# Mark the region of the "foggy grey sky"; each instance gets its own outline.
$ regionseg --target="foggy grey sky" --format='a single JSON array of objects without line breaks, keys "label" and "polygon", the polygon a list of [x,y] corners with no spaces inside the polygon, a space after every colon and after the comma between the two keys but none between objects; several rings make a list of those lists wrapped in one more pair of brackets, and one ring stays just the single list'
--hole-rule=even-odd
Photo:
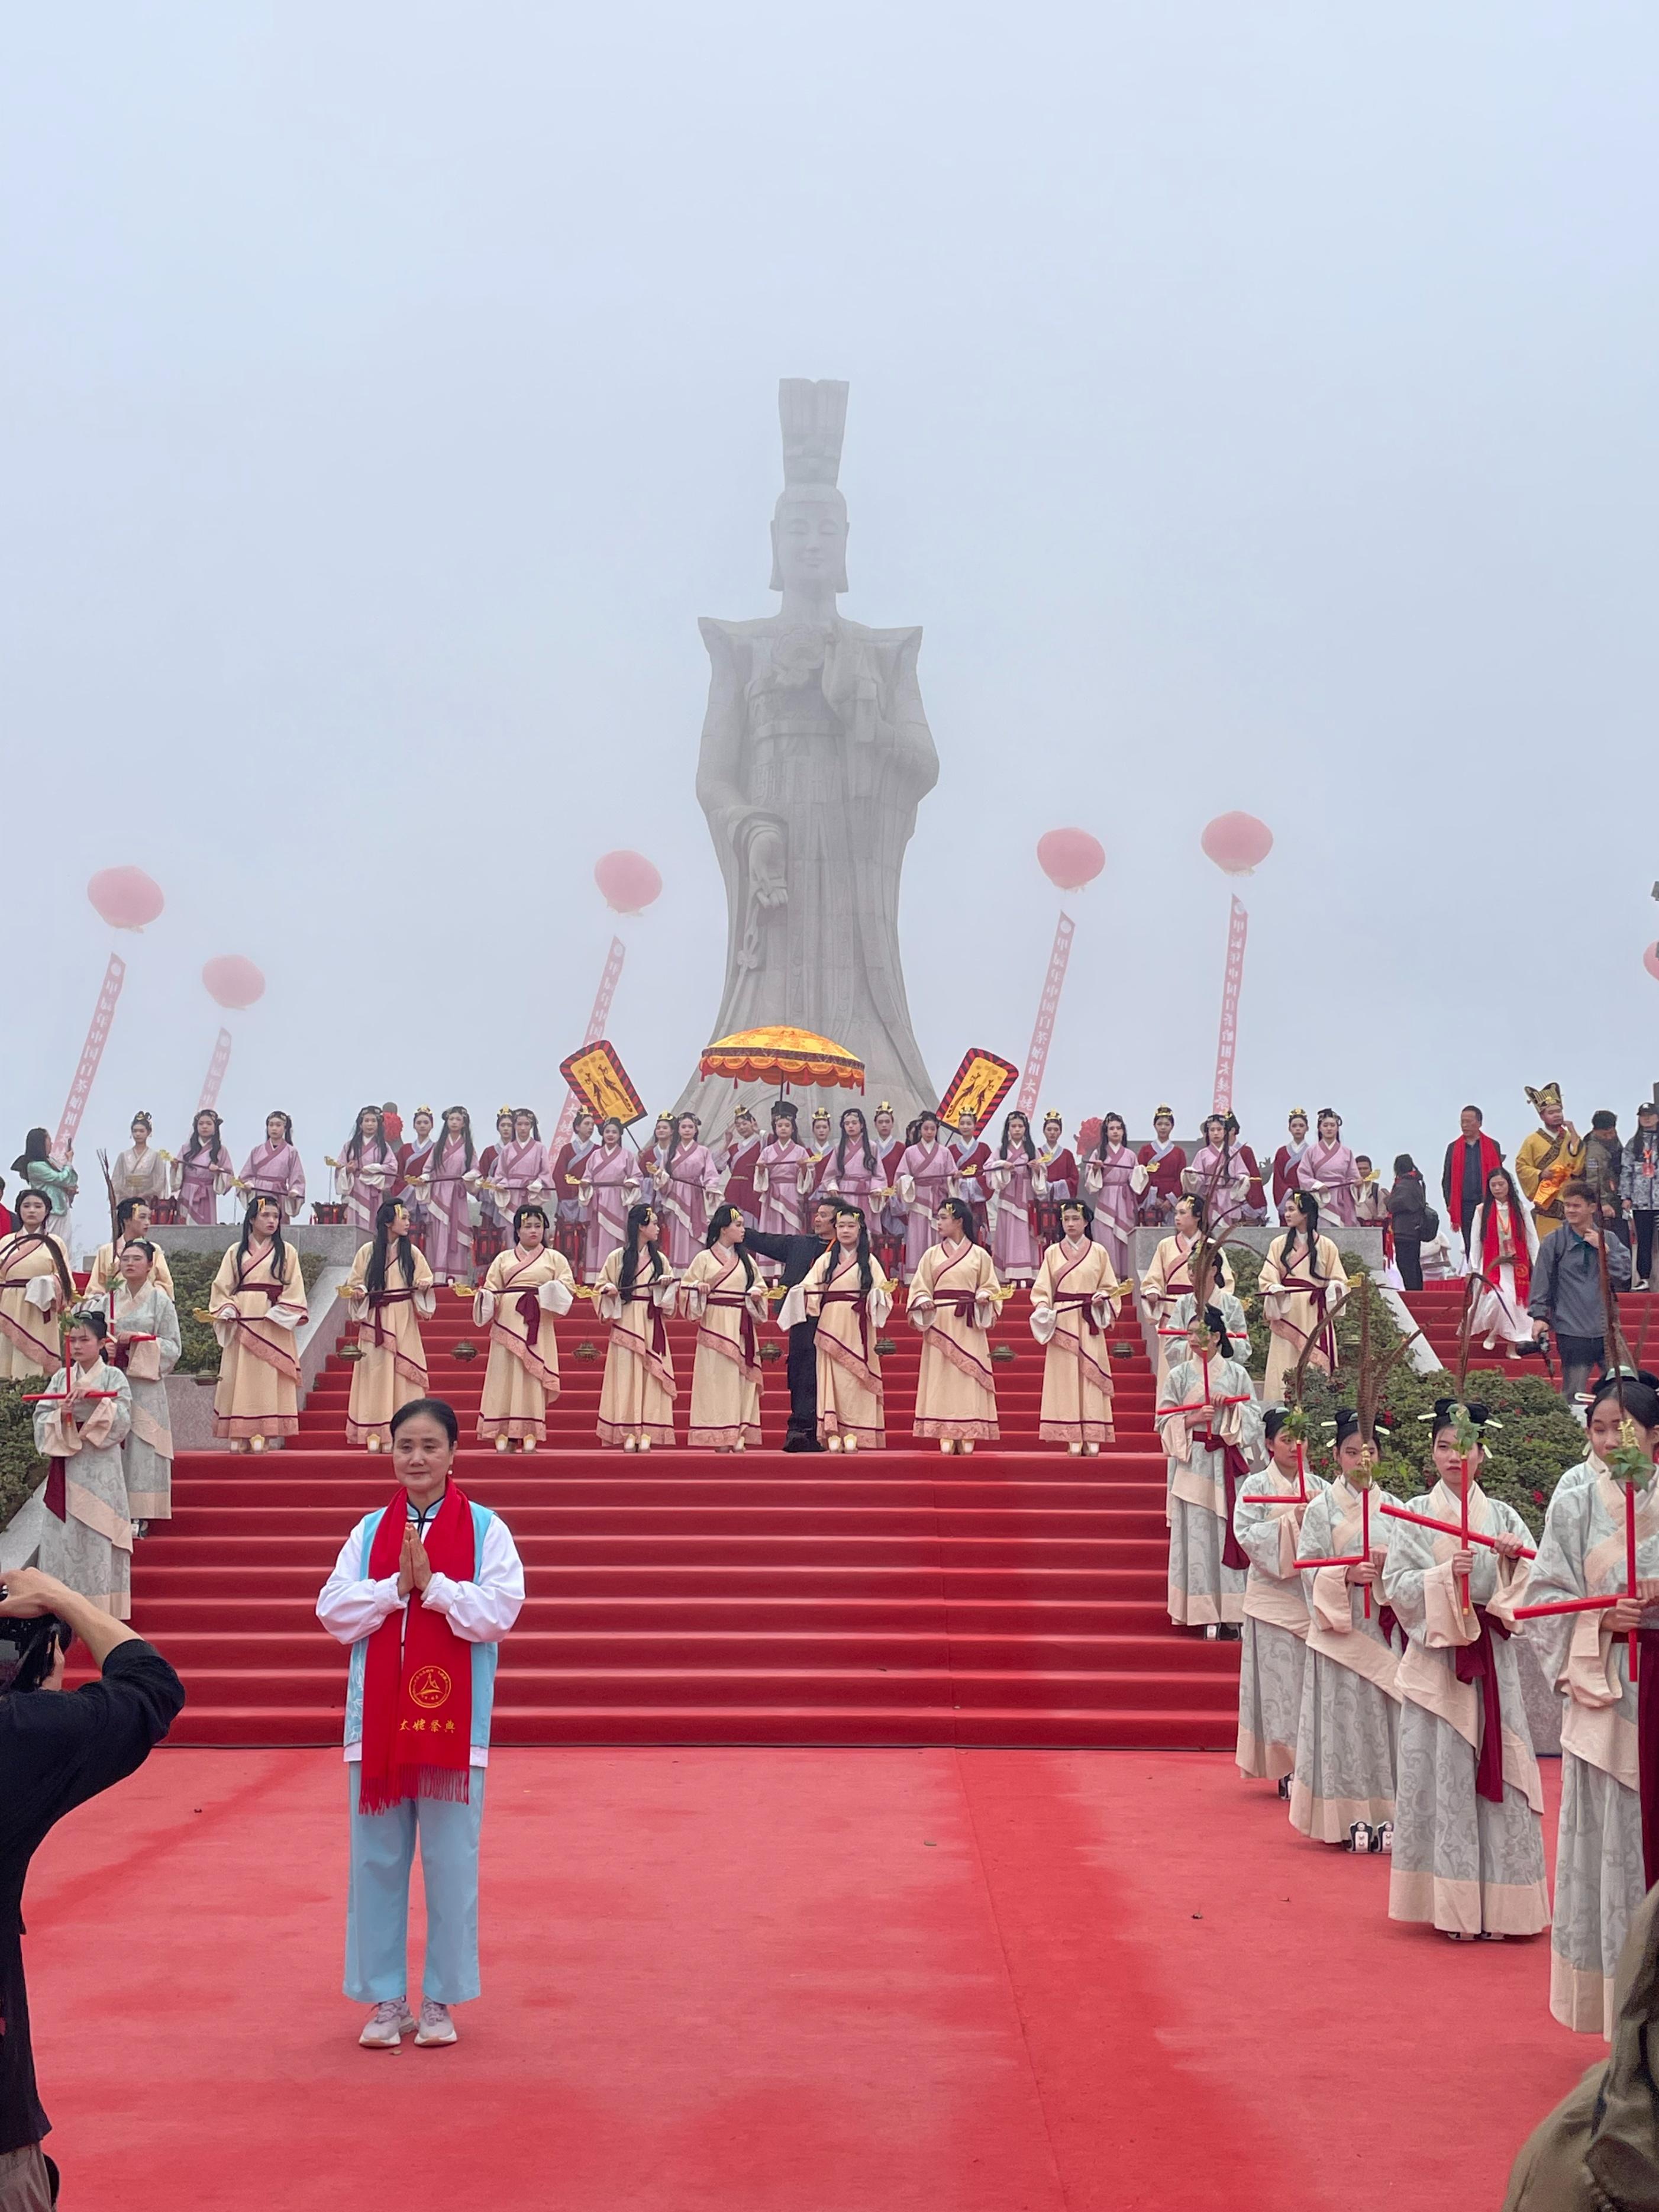
[{"label": "foggy grey sky", "polygon": [[860,5],[786,14],[757,6],[107,5],[14,14],[1,100],[9,928],[0,1152],[58,1115],[111,939],[82,897],[93,867],[136,860],[167,890],[167,913],[142,937],[79,1151],[84,1171],[143,1103],[167,1147],[182,1139],[220,1018],[197,980],[208,956],[245,951],[270,979],[237,1037],[222,1108],[239,1161],[272,1103],[290,1109],[314,1186],[362,1099],[556,1105],[611,931],[590,870],[611,846],[650,854],[666,886],[630,944],[611,1033],[652,1107],[676,1094],[708,1034],[724,971],[724,892],[693,785],[708,669],[695,618],[770,613],[767,523],[779,485],[778,376],[848,377],[849,617],[924,627],[920,677],[943,769],[909,852],[902,926],[915,1029],[939,1081],[970,1042],[1023,1060],[1058,905],[1031,850],[1043,829],[1076,821],[1106,843],[1108,872],[1085,897],[1044,1102],[1146,1121],[1167,1095],[1188,1127],[1209,1101],[1229,886],[1197,852],[1204,821],[1235,805],[1263,814],[1279,843],[1253,880],[1237,1100],[1247,1136],[1271,1152],[1290,1103],[1338,1103],[1356,1147],[1432,1167],[1467,1096],[1509,1148],[1531,1123],[1521,1085],[1557,1075],[1581,1127],[1595,1105],[1631,1111],[1655,1078],[1656,802],[1656,15],[1642,4],[1164,5]]}]

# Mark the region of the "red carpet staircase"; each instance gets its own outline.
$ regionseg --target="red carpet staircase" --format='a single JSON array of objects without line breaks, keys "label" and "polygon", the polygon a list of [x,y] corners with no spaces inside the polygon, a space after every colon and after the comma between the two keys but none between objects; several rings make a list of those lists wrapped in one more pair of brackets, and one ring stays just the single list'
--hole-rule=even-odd
[{"label": "red carpet staircase", "polygon": [[[1042,1367],[1023,1294],[1010,1303],[996,1337],[1016,1354],[996,1370],[1004,1443],[952,1459],[909,1441],[920,1336],[896,1315],[886,1365],[888,1435],[902,1448],[853,1458],[781,1454],[787,1400],[781,1362],[767,1370],[763,1449],[729,1457],[678,1449],[639,1460],[593,1442],[605,1332],[583,1303],[558,1326],[564,1385],[544,1449],[525,1459],[473,1444],[483,1363],[456,1360],[458,1340],[482,1341],[463,1303],[446,1293],[426,1334],[434,1391],[455,1405],[464,1425],[458,1480],[507,1519],[526,1565],[527,1605],[502,1655],[495,1741],[520,1745],[758,1744],[1231,1747],[1235,1736],[1237,1648],[1172,1628],[1166,1616],[1163,1463],[1152,1431],[1152,1378],[1132,1321],[1117,1330],[1131,1357],[1114,1361],[1118,1443],[1090,1462],[1036,1442]],[[173,1518],[136,1547],[133,1620],[179,1664],[191,1698],[170,1741],[197,1745],[298,1745],[339,1740],[346,1656],[314,1620],[314,1600],[351,1525],[392,1490],[390,1466],[343,1443],[350,1367],[337,1358],[326,1369],[286,1450],[257,1460],[222,1452],[179,1455]],[[689,1404],[693,1330],[672,1324],[682,1433]]]},{"label": "red carpet staircase", "polygon": [[[1405,1302],[1439,1364],[1455,1374],[1459,1362],[1465,1303],[1465,1285],[1460,1280],[1427,1283],[1422,1291],[1403,1293]],[[1659,1294],[1626,1294],[1619,1299],[1620,1326],[1633,1352],[1641,1352],[1644,1363],[1650,1368],[1659,1358]],[[1508,1374],[1546,1378],[1545,1363],[1535,1354],[1514,1362],[1507,1358],[1508,1347],[1500,1338],[1495,1350],[1487,1351],[1480,1334],[1472,1334],[1469,1349],[1470,1368],[1500,1368]]]}]

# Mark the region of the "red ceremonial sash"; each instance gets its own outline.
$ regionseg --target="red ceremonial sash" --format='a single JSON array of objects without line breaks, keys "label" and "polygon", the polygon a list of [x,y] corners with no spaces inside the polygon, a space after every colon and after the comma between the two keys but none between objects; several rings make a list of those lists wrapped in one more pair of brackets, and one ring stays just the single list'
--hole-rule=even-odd
[{"label": "red ceremonial sash", "polygon": [[[406,1608],[393,1612],[369,1638],[364,1674],[359,1810],[379,1814],[414,1798],[469,1802],[472,1715],[472,1647],[454,1633],[447,1619],[411,1590]],[[433,1570],[458,1581],[473,1580],[476,1571],[474,1524],[469,1501],[452,1480],[423,1540]],[[371,1547],[368,1575],[376,1581],[398,1574],[408,1517],[406,1494],[400,1488],[380,1519]]]},{"label": "red ceremonial sash", "polygon": [[[1512,1249],[1511,1258],[1517,1304],[1523,1309],[1530,1295],[1530,1269],[1525,1239],[1526,1232],[1519,1219],[1516,1201],[1510,1201],[1508,1207]],[[1482,1260],[1484,1279],[1492,1289],[1498,1289],[1500,1265],[1500,1231],[1497,1203],[1489,1200],[1484,1208],[1482,1237]]]},{"label": "red ceremonial sash", "polygon": [[1480,1633],[1475,1642],[1457,1648],[1455,1659],[1455,1677],[1461,1683],[1481,1685],[1483,1720],[1481,1744],[1476,1761],[1476,1794],[1491,1802],[1502,1803],[1504,1796],[1501,1698],[1496,1666],[1495,1633],[1508,1640],[1511,1630],[1484,1607],[1474,1607]]}]

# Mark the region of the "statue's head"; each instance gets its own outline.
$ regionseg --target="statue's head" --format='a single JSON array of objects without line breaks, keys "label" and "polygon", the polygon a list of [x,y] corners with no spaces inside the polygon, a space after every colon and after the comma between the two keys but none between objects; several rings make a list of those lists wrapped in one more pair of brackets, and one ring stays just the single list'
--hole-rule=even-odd
[{"label": "statue's head", "polygon": [[780,495],[771,526],[773,559],[770,588],[780,592],[792,586],[817,595],[827,589],[837,594],[848,589],[845,556],[848,529],[846,501],[834,483],[793,483]]}]

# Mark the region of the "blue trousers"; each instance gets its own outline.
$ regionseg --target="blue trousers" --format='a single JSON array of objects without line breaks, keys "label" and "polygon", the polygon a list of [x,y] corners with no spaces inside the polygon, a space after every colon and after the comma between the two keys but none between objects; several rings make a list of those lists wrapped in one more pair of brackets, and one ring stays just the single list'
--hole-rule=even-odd
[{"label": "blue trousers", "polygon": [[422,1994],[447,2005],[477,1999],[480,1988],[477,1941],[479,1843],[486,1770],[471,1767],[468,1803],[423,1799],[404,1802],[386,1812],[365,1815],[358,1807],[359,1770],[355,1761],[348,1765],[350,1817],[350,1844],[344,1994],[357,2002],[377,2002],[402,1997],[408,1991],[408,1911],[410,1870],[418,1832],[428,1927]]}]

